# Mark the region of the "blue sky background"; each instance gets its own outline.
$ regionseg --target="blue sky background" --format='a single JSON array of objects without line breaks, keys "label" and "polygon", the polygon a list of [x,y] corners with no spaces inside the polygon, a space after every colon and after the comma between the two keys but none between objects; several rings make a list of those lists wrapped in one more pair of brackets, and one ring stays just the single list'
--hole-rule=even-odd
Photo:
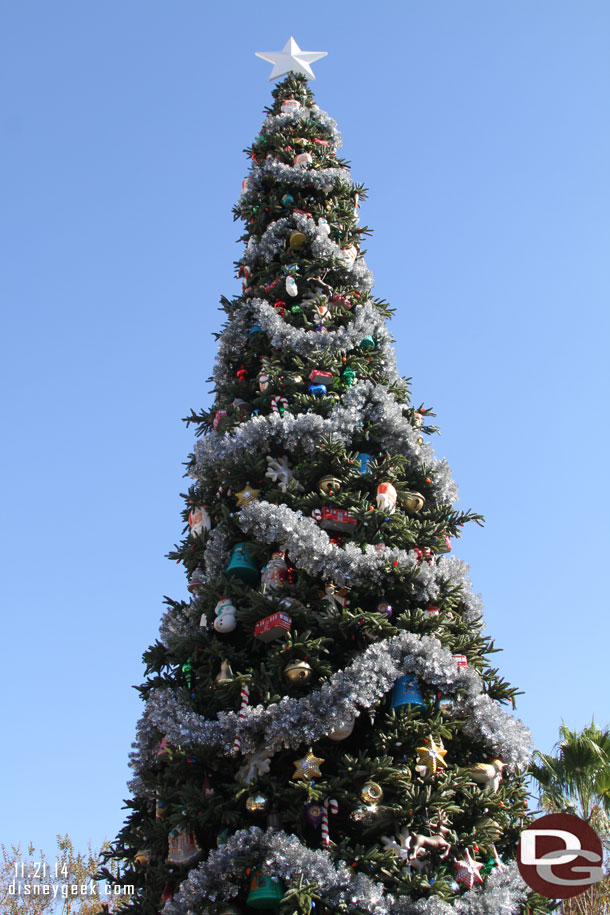
[{"label": "blue sky background", "polygon": [[516,710],[531,728],[537,748],[550,752],[562,719],[572,728],[610,721],[608,706],[608,344],[610,168],[610,7],[606,2],[443,0],[432,3],[386,2],[230,3],[68,0],[0,2],[1,256],[3,437],[2,460],[3,750],[0,765],[1,842],[31,841],[52,852],[55,833],[68,831],[79,847],[113,837],[123,821],[127,758],[141,704],[130,685],[142,681],[141,653],[156,637],[163,595],[186,596],[184,574],[163,556],[181,536],[182,465],[194,439],[179,418],[209,402],[207,381],[216,348],[210,332],[219,328],[218,298],[239,290],[232,268],[240,228],[230,214],[248,165],[242,151],[257,133],[270,97],[269,65],[254,57],[255,50],[278,50],[292,33],[303,48],[330,52],[315,68],[317,102],[339,122],[354,177],[371,188],[362,221],[375,229],[366,260],[376,277],[376,293],[398,309],[393,325],[401,373],[413,377],[413,402],[434,406],[442,432],[435,449],[449,460],[460,488],[462,506],[484,513],[487,527],[468,529],[454,551],[470,564],[473,586],[484,595],[488,631],[505,651],[495,657],[503,675],[526,691]]}]

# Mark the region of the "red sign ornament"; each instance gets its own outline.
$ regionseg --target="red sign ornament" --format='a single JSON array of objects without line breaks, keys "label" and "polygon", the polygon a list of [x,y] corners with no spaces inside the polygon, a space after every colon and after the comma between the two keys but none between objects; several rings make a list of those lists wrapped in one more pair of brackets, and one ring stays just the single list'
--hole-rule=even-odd
[{"label": "red sign ornament", "polygon": [[591,885],[603,879],[601,841],[593,829],[582,819],[574,815],[559,813],[542,816],[521,833],[521,837],[517,850],[517,862],[520,873],[527,885],[537,893],[550,899],[566,899],[584,892]]}]

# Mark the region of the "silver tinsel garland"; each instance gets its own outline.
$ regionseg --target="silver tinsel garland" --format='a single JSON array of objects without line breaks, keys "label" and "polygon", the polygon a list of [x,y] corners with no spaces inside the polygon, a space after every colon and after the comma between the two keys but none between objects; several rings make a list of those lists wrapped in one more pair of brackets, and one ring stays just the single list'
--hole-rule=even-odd
[{"label": "silver tinsel garland", "polygon": [[205,473],[212,464],[223,466],[228,461],[241,461],[243,453],[259,453],[279,444],[292,451],[299,447],[306,453],[313,453],[321,438],[337,437],[349,446],[363,419],[377,424],[378,435],[386,443],[387,451],[407,456],[417,468],[426,467],[431,479],[431,489],[436,500],[444,504],[452,504],[458,497],[457,487],[451,476],[451,471],[446,460],[435,458],[433,449],[428,443],[418,444],[419,435],[404,415],[402,407],[387,390],[368,381],[363,381],[352,387],[344,394],[341,402],[324,418],[317,414],[307,414],[273,413],[267,416],[254,416],[239,425],[228,435],[212,430],[208,436],[196,443],[194,450],[196,461],[192,474],[196,479],[198,466]]},{"label": "silver tinsel garland", "polygon": [[295,327],[285,322],[271,304],[264,300],[256,298],[249,301],[254,319],[262,328],[272,346],[279,350],[288,349],[302,356],[315,359],[316,355],[326,350],[331,349],[337,352],[349,352],[360,344],[363,337],[368,334],[375,337],[379,349],[390,343],[390,336],[385,327],[385,319],[371,303],[355,306],[352,319],[347,325],[323,334]]},{"label": "silver tinsel garland", "polygon": [[132,759],[133,768],[140,771],[154,762],[160,732],[174,746],[219,745],[226,755],[231,755],[236,735],[241,739],[241,753],[254,752],[262,745],[276,752],[285,748],[297,749],[303,743],[313,743],[337,728],[344,727],[353,716],[376,705],[390,689],[397,678],[405,674],[414,674],[447,697],[456,697],[455,708],[459,717],[464,719],[466,732],[492,752],[501,755],[508,765],[515,767],[527,765],[532,749],[530,734],[521,721],[513,718],[485,694],[482,679],[474,669],[458,669],[452,654],[435,638],[404,631],[390,639],[371,645],[346,668],[333,674],[319,689],[300,699],[285,697],[277,703],[247,707],[242,718],[234,711],[218,713],[216,722],[194,713],[171,689],[154,689],[148,698]]},{"label": "silver tinsel garland", "polygon": [[287,127],[298,127],[312,121],[325,129],[330,146],[336,150],[342,146],[342,139],[336,121],[327,113],[314,104],[310,107],[301,105],[297,108],[289,112],[281,113],[276,115],[270,114],[265,118],[261,128],[261,135],[270,135]]},{"label": "silver tinsel garland", "polygon": [[304,846],[296,836],[281,831],[264,831],[257,827],[236,831],[221,847],[209,852],[206,860],[190,871],[173,898],[164,906],[163,915],[194,915],[201,910],[202,902],[222,902],[231,900],[238,894],[243,878],[244,865],[239,861],[248,858],[263,875],[278,877],[289,885],[301,875],[310,883],[318,887],[324,901],[332,905],[346,905],[348,909],[357,909],[375,915],[504,915],[509,915],[518,911],[526,889],[515,865],[511,863],[493,871],[484,884],[467,891],[451,904],[436,898],[413,900],[396,897],[385,890],[382,884],[351,868],[341,861],[333,861],[328,851],[311,849]]}]

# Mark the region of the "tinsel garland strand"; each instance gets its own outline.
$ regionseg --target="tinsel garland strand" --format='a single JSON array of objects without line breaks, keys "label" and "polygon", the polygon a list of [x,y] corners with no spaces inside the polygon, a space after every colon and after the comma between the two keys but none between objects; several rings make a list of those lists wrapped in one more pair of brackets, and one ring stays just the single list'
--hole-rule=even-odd
[{"label": "tinsel garland strand", "polygon": [[385,890],[381,884],[361,873],[355,872],[341,861],[333,862],[328,851],[311,849],[303,846],[297,837],[281,831],[264,831],[257,827],[236,831],[220,848],[211,850],[205,861],[193,868],[174,896],[163,908],[163,915],[194,915],[201,910],[201,902],[207,900],[211,903],[228,901],[238,894],[244,871],[243,859],[250,859],[263,875],[277,876],[288,883],[302,874],[306,883],[316,884],[325,902],[335,906],[343,905],[375,915],[498,915],[516,913],[526,890],[515,864],[505,865],[491,873],[483,885],[468,890],[451,904],[437,898],[412,900],[396,897]]},{"label": "tinsel garland strand", "polygon": [[155,689],[148,697],[131,758],[131,765],[138,772],[154,763],[160,732],[175,746],[218,745],[226,756],[231,754],[236,735],[240,737],[242,754],[254,752],[263,744],[274,752],[287,748],[297,749],[302,743],[312,743],[338,728],[345,727],[354,715],[377,704],[401,675],[410,674],[420,677],[448,698],[461,691],[455,703],[456,714],[465,720],[464,730],[475,740],[481,741],[489,750],[502,756],[508,765],[515,767],[527,765],[532,751],[530,733],[520,720],[513,718],[485,694],[480,675],[473,669],[458,669],[452,654],[435,638],[404,631],[390,639],[370,646],[346,668],[333,674],[321,688],[300,699],[285,697],[277,703],[248,707],[243,718],[233,711],[218,713],[216,722],[207,719],[188,708],[171,689]]},{"label": "tinsel garland strand", "polygon": [[342,402],[332,409],[327,418],[314,414],[271,414],[267,416],[255,416],[237,426],[230,434],[213,431],[195,444],[195,464],[190,474],[197,479],[199,471],[204,478],[211,465],[224,466],[227,461],[241,461],[243,454],[269,453],[273,446],[281,445],[289,450],[300,448],[307,454],[313,453],[322,438],[335,438],[349,445],[365,420],[376,424],[378,435],[384,442],[387,451],[407,456],[418,469],[425,466],[429,475],[432,494],[439,503],[450,505],[458,499],[458,491],[446,459],[435,459],[433,448],[427,443],[419,444],[417,432],[403,414],[402,407],[388,391],[366,380],[351,388],[343,395]]},{"label": "tinsel garland strand", "polygon": [[322,127],[325,131],[330,145],[336,150],[342,146],[342,139],[336,121],[315,104],[310,107],[301,105],[291,111],[278,114],[268,114],[263,123],[261,129],[261,135],[271,135],[288,127],[299,127],[310,122]]}]

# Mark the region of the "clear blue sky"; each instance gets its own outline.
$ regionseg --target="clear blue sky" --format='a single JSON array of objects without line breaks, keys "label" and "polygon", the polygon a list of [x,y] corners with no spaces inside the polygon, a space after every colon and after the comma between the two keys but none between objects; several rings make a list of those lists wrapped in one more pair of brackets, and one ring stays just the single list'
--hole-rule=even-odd
[{"label": "clear blue sky", "polygon": [[317,102],[338,120],[355,178],[371,188],[362,219],[376,230],[366,255],[380,295],[398,310],[393,326],[401,372],[413,378],[414,402],[435,406],[442,431],[436,452],[448,458],[460,487],[461,503],[486,515],[486,528],[468,530],[454,550],[470,564],[473,587],[484,595],[488,631],[505,651],[495,657],[503,675],[526,691],[517,706],[541,750],[550,751],[562,719],[572,728],[609,721],[608,684],[608,343],[610,224],[610,6],[605,0],[384,2],[232,3],[72,0],[7,0],[0,6],[1,252],[3,440],[2,471],[3,733],[0,842],[28,841],[52,850],[56,833],[68,831],[79,846],[113,837],[122,823],[128,753],[141,705],[131,685],[142,681],[141,653],[156,636],[163,595],[186,596],[184,575],[163,557],[181,535],[182,464],[194,440],[179,418],[207,403],[219,297],[237,292],[232,265],[239,253],[231,210],[247,168],[242,150],[257,133],[270,97],[269,68],[253,52],[280,49],[292,33],[303,48],[330,52],[315,68]]}]

